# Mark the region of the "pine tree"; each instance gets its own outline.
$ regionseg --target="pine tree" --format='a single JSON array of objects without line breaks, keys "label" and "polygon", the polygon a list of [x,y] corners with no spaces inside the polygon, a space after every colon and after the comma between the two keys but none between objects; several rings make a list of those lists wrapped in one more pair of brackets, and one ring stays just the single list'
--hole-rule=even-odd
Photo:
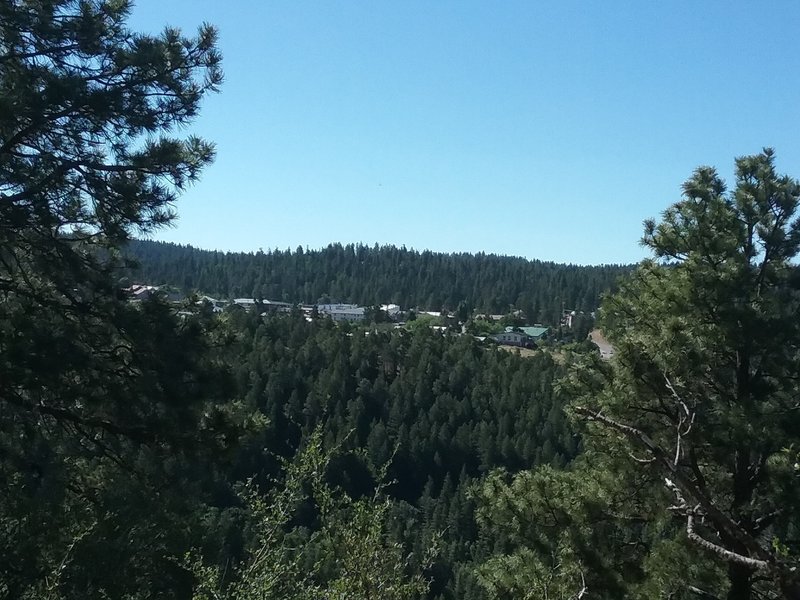
[{"label": "pine tree", "polygon": [[[480,567],[482,585],[493,593],[548,589],[550,597],[574,597],[583,590],[598,598],[708,597],[747,600],[754,598],[799,599],[800,543],[800,482],[796,462],[800,438],[797,373],[800,369],[800,273],[795,263],[800,249],[800,183],[776,172],[772,150],[737,159],[735,187],[729,193],[713,168],[702,167],[684,185],[683,199],[667,209],[660,222],[646,221],[643,243],[655,253],[602,305],[600,324],[616,348],[613,361],[590,355],[561,386],[561,393],[572,399],[570,410],[582,426],[584,452],[564,473],[543,467],[508,480],[496,474],[482,486],[481,517],[486,535],[499,538],[503,551]],[[550,447],[556,428],[551,426],[544,445]],[[511,527],[513,534],[503,540],[501,530]]]},{"label": "pine tree", "polygon": [[602,428],[624,436],[650,469],[660,472],[673,499],[672,513],[683,520],[688,539],[724,564],[728,574],[728,600],[743,600],[778,590],[787,598],[800,598],[799,549],[795,535],[800,507],[800,483],[786,450],[800,445],[800,416],[797,406],[800,335],[800,274],[794,262],[800,250],[800,182],[776,172],[772,150],[736,159],[736,185],[729,194],[714,169],[702,167],[683,185],[684,198],[666,211],[660,223],[646,221],[643,243],[653,251],[657,260],[646,261],[625,285],[603,305],[601,323],[618,351],[606,384],[576,411]]},{"label": "pine tree", "polygon": [[207,403],[225,397],[224,378],[208,355],[207,321],[193,318],[181,323],[171,308],[156,300],[133,307],[120,288],[119,249],[133,235],[152,230],[170,221],[173,201],[213,157],[213,145],[195,137],[178,138],[178,130],[192,121],[202,98],[222,81],[214,28],[204,25],[192,39],[171,28],[156,36],[137,35],[125,26],[131,4],[125,1],[11,0],[0,5],[0,364],[0,528],[5,532],[0,549],[0,597],[148,597],[177,594],[187,586],[187,573],[171,561],[192,543],[182,535],[191,528],[183,521],[194,494],[158,496],[157,490],[188,478],[190,448],[213,442],[210,425],[217,417]]}]

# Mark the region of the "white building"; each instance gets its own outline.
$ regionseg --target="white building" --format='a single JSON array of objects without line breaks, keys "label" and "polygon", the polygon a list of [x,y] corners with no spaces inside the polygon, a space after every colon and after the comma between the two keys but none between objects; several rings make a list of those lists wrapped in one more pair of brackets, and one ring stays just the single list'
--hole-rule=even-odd
[{"label": "white building", "polygon": [[335,303],[331,304],[318,304],[316,305],[319,312],[323,312],[327,313],[328,311],[337,310],[343,310],[359,308],[357,304]]},{"label": "white building", "polygon": [[491,338],[502,345],[509,345],[527,347],[534,347],[536,343],[544,338],[548,332],[549,328],[538,325],[531,327],[506,327],[504,332],[492,335]]},{"label": "white building", "polygon": [[317,309],[320,314],[329,316],[333,320],[337,322],[357,322],[365,320],[365,308],[352,304],[325,304],[318,305]]},{"label": "white building", "polygon": [[491,338],[500,343],[505,345],[524,346],[531,343],[531,341],[528,335],[522,332],[512,331],[492,335]]},{"label": "white building", "polygon": [[255,306],[256,302],[254,298],[237,298],[233,300],[233,305],[240,306],[247,309],[251,309]]},{"label": "white building", "polygon": [[201,296],[196,303],[198,305],[202,305],[208,302],[212,307],[213,312],[216,313],[223,312],[225,302],[221,301],[209,296]]},{"label": "white building", "polygon": [[394,304],[384,304],[379,308],[384,312],[391,318],[395,318],[401,311],[400,305]]},{"label": "white building", "polygon": [[125,289],[131,296],[131,299],[135,301],[144,299],[149,298],[151,294],[153,294],[159,290],[158,286],[135,284]]}]

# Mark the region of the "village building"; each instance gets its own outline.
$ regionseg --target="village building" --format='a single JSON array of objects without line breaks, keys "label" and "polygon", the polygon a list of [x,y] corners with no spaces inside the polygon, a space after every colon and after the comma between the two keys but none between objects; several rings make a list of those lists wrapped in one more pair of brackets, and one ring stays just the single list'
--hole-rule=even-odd
[{"label": "village building", "polygon": [[149,298],[153,294],[159,290],[158,286],[135,284],[125,289],[126,292],[130,294],[132,301],[140,301]]},{"label": "village building", "polygon": [[214,313],[218,313],[223,311],[226,303],[224,301],[218,300],[212,297],[204,295],[197,300],[196,304],[201,306],[204,304],[210,304]]},{"label": "village building", "polygon": [[255,307],[257,301],[253,298],[236,298],[232,301],[234,305],[247,309],[251,309]]},{"label": "village building", "polygon": [[524,347],[533,347],[546,336],[549,328],[540,326],[526,327],[513,327],[509,326],[502,332],[491,336],[491,339],[501,344]]},{"label": "village building", "polygon": [[401,307],[396,304],[382,304],[380,307],[382,311],[386,313],[389,317],[389,318],[393,319],[397,317],[401,311]]},{"label": "village building", "polygon": [[262,300],[260,304],[266,311],[271,312],[275,312],[288,313],[292,310],[294,305],[287,302],[267,300]]},{"label": "village building", "polygon": [[360,307],[354,304],[323,304],[316,306],[319,314],[329,316],[333,321],[340,322],[359,322],[364,320],[366,316],[364,307]]}]

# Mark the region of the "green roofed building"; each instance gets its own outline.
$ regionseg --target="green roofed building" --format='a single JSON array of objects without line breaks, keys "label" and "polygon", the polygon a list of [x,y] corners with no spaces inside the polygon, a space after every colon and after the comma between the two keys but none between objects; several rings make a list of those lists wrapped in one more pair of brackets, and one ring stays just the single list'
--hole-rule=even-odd
[{"label": "green roofed building", "polygon": [[[520,327],[516,328],[535,340],[540,340],[544,338],[549,330],[549,327],[535,326],[529,327]],[[513,327],[507,327],[505,331],[513,330]]]}]

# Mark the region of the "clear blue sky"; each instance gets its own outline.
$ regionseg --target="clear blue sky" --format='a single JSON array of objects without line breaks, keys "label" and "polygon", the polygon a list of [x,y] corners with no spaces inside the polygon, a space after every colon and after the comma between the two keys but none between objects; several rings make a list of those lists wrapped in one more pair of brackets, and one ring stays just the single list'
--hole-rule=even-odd
[{"label": "clear blue sky", "polygon": [[387,1],[344,2],[177,0],[139,0],[130,21],[134,29],[155,32],[167,23],[192,32],[202,20],[219,26],[226,78],[221,93],[208,99],[192,131],[217,142],[218,159],[178,204],[179,221],[158,238],[221,250],[320,247],[332,242],[388,243],[438,251],[481,251],[584,264],[636,261],[645,255],[638,243],[643,218],[655,216],[679,197],[680,185],[698,164],[714,164],[729,181],[734,157],[774,146],[780,170],[800,178],[800,54],[797,50],[800,2],[792,1],[547,2]]}]

